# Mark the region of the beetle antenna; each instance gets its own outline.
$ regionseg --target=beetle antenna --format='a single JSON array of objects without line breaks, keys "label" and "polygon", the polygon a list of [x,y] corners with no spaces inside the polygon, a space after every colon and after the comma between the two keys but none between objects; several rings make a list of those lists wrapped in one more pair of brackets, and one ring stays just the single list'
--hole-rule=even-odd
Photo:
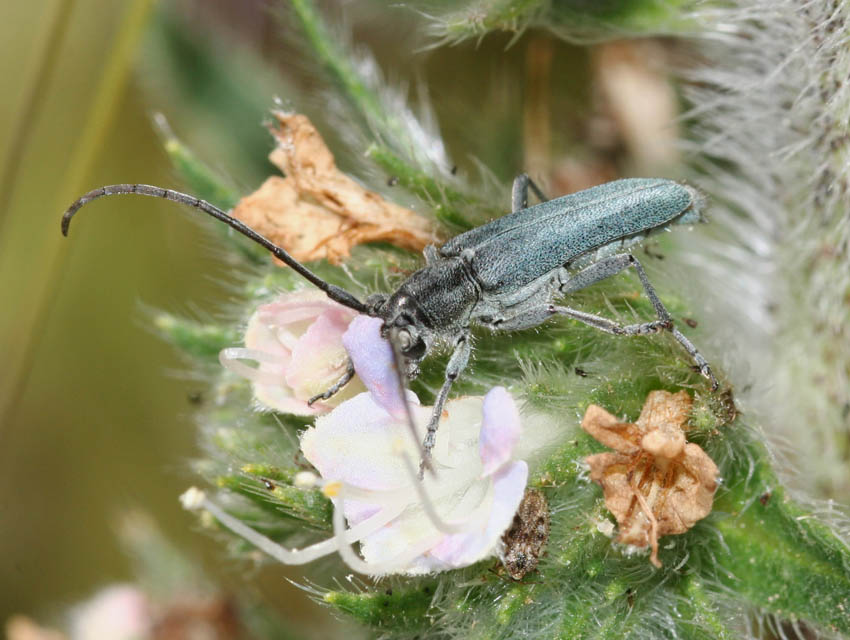
[{"label": "beetle antenna", "polygon": [[67,236],[71,220],[78,210],[91,201],[104,196],[127,194],[136,194],[161,198],[193,207],[223,222],[241,234],[267,249],[276,257],[328,295],[329,298],[360,313],[368,313],[367,306],[347,291],[324,280],[303,265],[282,248],[276,245],[267,238],[217,207],[208,202],[174,190],[143,184],[119,184],[101,187],[87,193],[74,202],[63,215],[61,225],[63,235]]}]

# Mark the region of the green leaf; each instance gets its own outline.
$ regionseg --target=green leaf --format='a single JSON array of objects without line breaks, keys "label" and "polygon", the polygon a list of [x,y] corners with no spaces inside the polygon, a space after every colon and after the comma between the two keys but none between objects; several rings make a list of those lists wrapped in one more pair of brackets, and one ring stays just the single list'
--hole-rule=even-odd
[{"label": "green leaf", "polygon": [[385,146],[373,144],[366,151],[366,156],[372,160],[389,175],[398,181],[399,185],[426,201],[432,206],[434,216],[451,231],[458,233],[472,228],[504,213],[502,209],[489,207],[472,195],[463,193],[423,171],[418,170],[400,158]]},{"label": "green leaf", "polygon": [[214,324],[202,323],[186,319],[164,312],[159,312],[154,318],[154,327],[166,339],[171,342],[185,353],[193,357],[210,362],[217,362],[219,353],[222,349],[237,344],[241,339],[239,333],[234,329]]},{"label": "green leaf", "polygon": [[313,529],[330,531],[332,523],[332,504],[318,489],[300,489],[287,484],[271,482],[267,480],[248,477],[240,475],[222,475],[217,480],[217,484],[220,488],[227,489],[244,497],[262,509],[268,514],[276,516],[286,515]]},{"label": "green leaf", "polygon": [[335,609],[372,628],[388,631],[395,631],[405,635],[412,631],[427,629],[430,624],[428,614],[432,607],[436,585],[432,579],[419,582],[415,588],[394,586],[356,593],[344,591],[330,591],[324,594],[323,601]]},{"label": "green leaf", "polygon": [[850,634],[850,549],[836,531],[811,510],[793,500],[782,486],[771,467],[766,449],[757,439],[739,443],[748,447],[753,459],[752,465],[729,477],[730,485],[728,492],[722,492],[715,501],[715,510],[728,512],[730,516],[715,522],[724,543],[716,549],[718,566],[717,578],[753,604],[784,619],[809,621],[829,630]]}]

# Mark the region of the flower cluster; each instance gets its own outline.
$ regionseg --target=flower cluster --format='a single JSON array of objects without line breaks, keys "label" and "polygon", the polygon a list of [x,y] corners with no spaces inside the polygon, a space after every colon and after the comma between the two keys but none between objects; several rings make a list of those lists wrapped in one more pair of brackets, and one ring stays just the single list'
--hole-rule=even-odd
[{"label": "flower cluster", "polygon": [[[511,395],[502,387],[493,388],[483,397],[461,397],[446,403],[432,460],[435,471],[420,479],[416,472],[424,430],[431,412],[411,391],[403,392],[390,344],[380,336],[381,320],[356,314],[308,293],[290,293],[258,309],[249,322],[244,348],[225,349],[220,358],[226,367],[251,378],[256,399],[265,407],[285,412],[323,414],[301,435],[301,452],[320,474],[299,474],[301,486],[319,486],[334,503],[334,537],[300,550],[284,549],[226,513],[196,489],[183,494],[184,507],[206,509],[223,524],[282,562],[298,565],[337,551],[352,569],[372,575],[428,573],[462,567],[500,553],[503,533],[510,527],[525,490],[529,471],[525,461],[514,459],[521,432],[519,412]],[[328,388],[342,376],[350,357],[363,392],[346,388],[346,396],[307,406],[307,400]],[[245,358],[259,363],[257,368],[245,366]],[[350,546],[359,542],[359,556]],[[408,407],[414,423],[409,424]]]}]

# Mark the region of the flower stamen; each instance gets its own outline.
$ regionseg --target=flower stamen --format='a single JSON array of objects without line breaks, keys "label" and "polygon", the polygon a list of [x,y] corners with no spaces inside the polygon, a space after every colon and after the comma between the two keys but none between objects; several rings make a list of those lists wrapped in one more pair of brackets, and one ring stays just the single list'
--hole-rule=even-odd
[{"label": "flower stamen", "polygon": [[[399,516],[403,508],[385,508],[367,519],[348,529],[343,528],[332,537],[302,549],[287,549],[248,526],[230,514],[206,497],[204,492],[192,487],[180,496],[181,504],[188,510],[197,511],[202,509],[208,512],[223,526],[235,534],[243,538],[268,555],[286,565],[298,565],[305,564],[338,551],[344,556],[341,549],[374,533]],[[343,490],[343,483],[335,482],[335,495],[340,496]],[[335,508],[334,519],[339,506],[340,500],[336,497],[332,499]],[[367,571],[357,570],[363,573],[372,573],[371,569]]]},{"label": "flower stamen", "polygon": [[254,349],[234,347],[222,349],[219,355],[219,362],[228,370],[253,382],[263,384],[280,384],[285,372],[276,373],[262,370],[258,367],[254,367],[245,363],[246,360],[262,364],[274,365],[279,364],[279,358],[270,354]]},{"label": "flower stamen", "polygon": [[357,555],[351,547],[345,536],[344,503],[344,493],[341,489],[340,495],[333,499],[334,508],[333,523],[337,549],[344,562],[353,570],[364,574],[377,576],[400,572],[404,570],[411,562],[434,546],[440,536],[428,537],[416,544],[410,546],[405,551],[382,562],[367,562]]}]

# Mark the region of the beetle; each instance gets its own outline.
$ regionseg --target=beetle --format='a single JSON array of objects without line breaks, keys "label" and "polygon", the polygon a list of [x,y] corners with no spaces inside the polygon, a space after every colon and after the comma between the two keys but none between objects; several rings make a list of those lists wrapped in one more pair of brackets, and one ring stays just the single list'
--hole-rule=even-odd
[{"label": "beetle", "polygon": [[[148,185],[128,184],[105,186],[83,195],[63,213],[61,229],[67,235],[71,219],[84,204],[103,196],[133,193],[162,198],[191,206],[223,222],[265,248],[337,302],[356,311],[383,320],[381,334],[397,348],[407,377],[417,376],[420,363],[437,344],[450,344],[451,353],[422,444],[422,470],[428,465],[442,411],[452,385],[467,365],[472,351],[471,326],[477,325],[504,332],[537,327],[553,316],[562,315],[613,335],[633,336],[669,331],[682,346],[715,390],[719,385],[706,360],[678,329],[648,279],[639,261],[628,250],[649,235],[678,223],[690,224],[701,220],[703,198],[695,188],[668,179],[654,178],[621,179],[550,200],[525,173],[513,180],[511,213],[456,236],[438,248],[430,244],[424,251],[426,265],[412,274],[391,294],[372,294],[363,302],[343,288],[327,283],[279,246],[210,203],[177,191]],[[555,299],[585,288],[629,268],[634,268],[658,318],[653,321],[624,326],[602,316],[555,304]],[[349,360],[344,376],[329,389],[310,400],[329,399],[354,377],[354,368]],[[541,203],[528,207],[529,189]]]}]

